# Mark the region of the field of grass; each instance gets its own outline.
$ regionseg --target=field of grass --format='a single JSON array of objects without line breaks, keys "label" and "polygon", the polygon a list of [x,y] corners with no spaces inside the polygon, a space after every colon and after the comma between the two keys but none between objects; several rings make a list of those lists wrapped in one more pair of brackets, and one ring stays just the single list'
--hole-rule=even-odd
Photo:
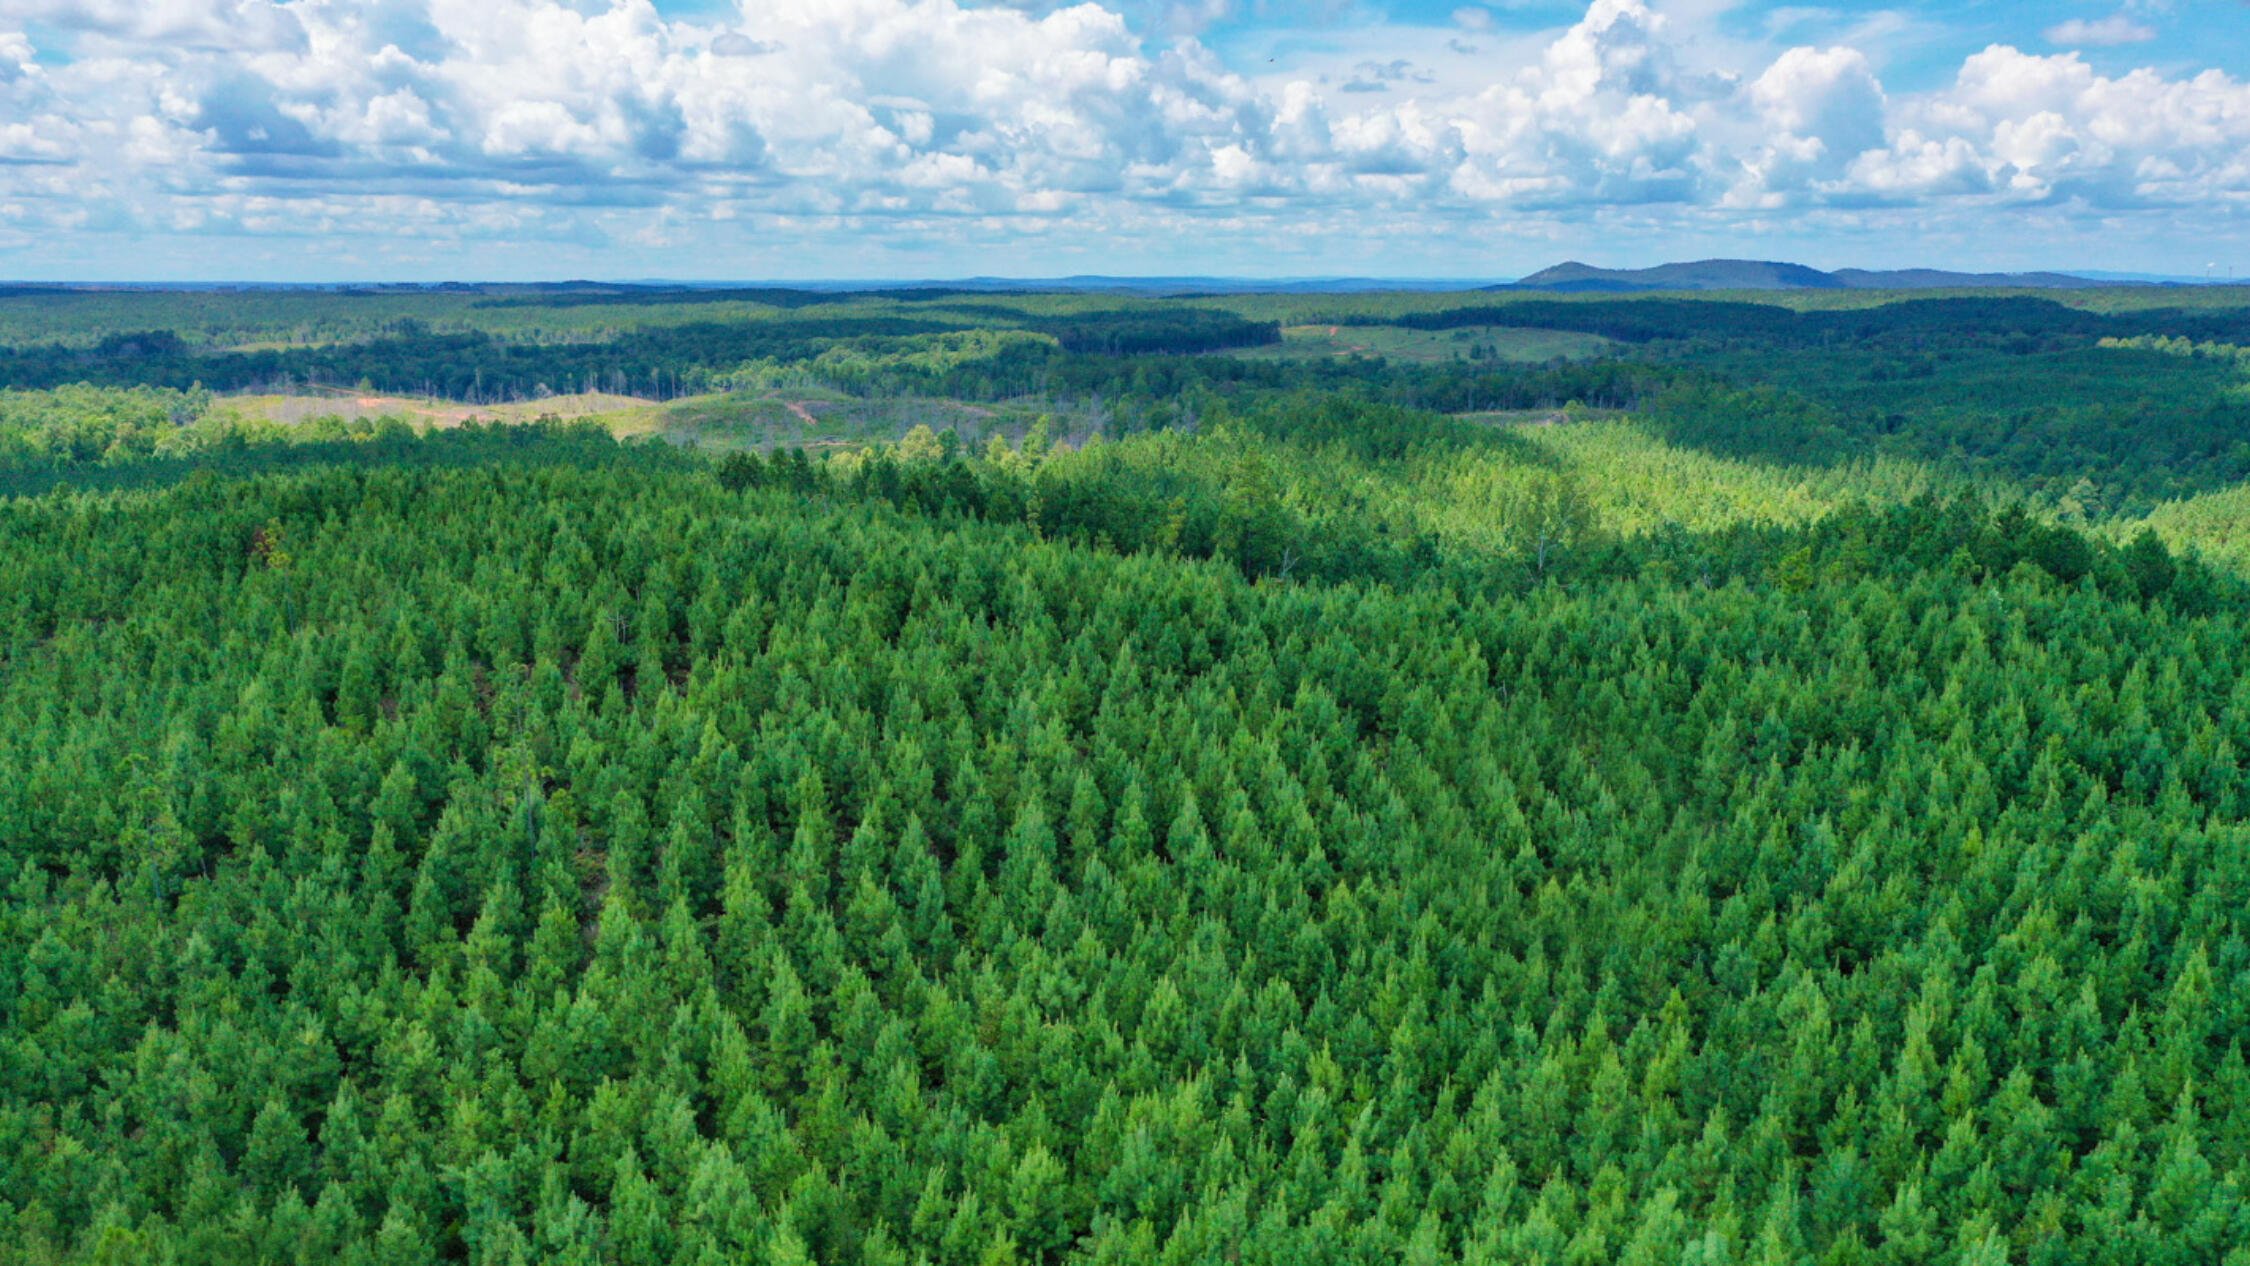
[{"label": "field of grass", "polygon": [[473,419],[488,422],[523,423],[549,415],[569,419],[591,417],[604,419],[620,434],[638,433],[631,423],[640,415],[652,414],[656,406],[646,399],[607,393],[579,393],[518,402],[472,405],[446,400],[373,393],[330,391],[281,394],[249,394],[223,397],[222,405],[246,416],[291,425],[327,416],[351,420],[396,417],[421,425],[444,427],[458,426]]},{"label": "field of grass", "polygon": [[860,398],[817,387],[801,386],[767,391],[698,395],[665,402],[600,392],[558,395],[530,401],[477,405],[404,396],[344,392],[239,395],[224,398],[221,407],[251,418],[292,426],[327,417],[355,420],[397,417],[420,427],[447,429],[471,422],[522,424],[548,417],[597,420],[619,438],[660,438],[673,443],[713,449],[838,448],[895,441],[920,424],[940,432],[951,428],[966,445],[983,445],[995,434],[1017,444],[1041,416],[1049,416],[1058,442],[1077,443],[1098,428],[1099,419],[1076,412],[1057,412],[1029,402],[987,405],[928,398]]}]

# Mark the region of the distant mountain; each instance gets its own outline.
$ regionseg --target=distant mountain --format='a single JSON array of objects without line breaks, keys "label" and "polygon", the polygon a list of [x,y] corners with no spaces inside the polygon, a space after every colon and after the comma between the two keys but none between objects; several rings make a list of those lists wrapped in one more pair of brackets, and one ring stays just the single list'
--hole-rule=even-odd
[{"label": "distant mountain", "polygon": [[1748,290],[1842,288],[1843,284],[1827,273],[1790,263],[1730,260],[1707,260],[1630,270],[1604,269],[1572,260],[1543,270],[1515,282],[1513,288],[1557,291],[1612,292],[1659,290]]},{"label": "distant mountain", "polygon": [[1605,269],[1574,261],[1550,267],[1503,288],[1568,293],[1627,293],[1655,291],[1857,289],[1924,289],[2001,287],[2058,289],[2120,284],[2113,280],[2099,280],[2058,273],[1984,274],[1928,269],[1882,270],[1849,269],[1827,272],[1787,262],[1731,260],[1705,260],[1638,269]]}]

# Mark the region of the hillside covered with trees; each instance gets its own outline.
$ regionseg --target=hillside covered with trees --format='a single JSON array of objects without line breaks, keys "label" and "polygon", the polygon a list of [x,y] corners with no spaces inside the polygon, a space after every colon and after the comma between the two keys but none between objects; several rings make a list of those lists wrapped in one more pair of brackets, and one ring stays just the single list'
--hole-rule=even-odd
[{"label": "hillside covered with trees", "polygon": [[[762,293],[693,297],[710,321],[636,320],[623,301],[432,297],[417,328],[254,353],[79,327],[22,343],[0,419],[0,1261],[298,1266],[1122,1263],[1971,1266],[2250,1262],[2250,574],[2243,570],[2241,310],[1936,301],[1839,316],[1715,300],[1453,298],[1453,319],[1416,297],[1124,301],[1031,295],[787,301]],[[371,365],[408,346],[454,368],[632,352],[711,386],[1037,410],[1038,423],[976,444],[927,424],[806,449],[745,428],[701,448],[570,421],[436,427],[404,417],[276,423],[195,370],[253,354]],[[1275,355],[1312,316],[1410,329],[1576,328],[1629,347],[1545,363]],[[543,343],[519,322],[606,312],[615,339]]]}]

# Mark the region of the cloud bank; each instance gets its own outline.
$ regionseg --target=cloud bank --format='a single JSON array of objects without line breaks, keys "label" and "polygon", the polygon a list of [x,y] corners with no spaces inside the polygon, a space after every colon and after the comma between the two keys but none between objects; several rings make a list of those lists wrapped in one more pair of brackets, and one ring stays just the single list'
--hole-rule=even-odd
[{"label": "cloud bank", "polygon": [[[1598,0],[1531,58],[1480,62],[1476,90],[1457,92],[1404,58],[1369,57],[1347,83],[1232,68],[1177,22],[1135,22],[1101,5],[969,7],[952,0],[750,0],[724,18],[667,19],[643,0],[0,0],[0,253],[106,233],[189,248],[197,236],[716,247],[843,231],[940,249],[949,237],[1298,232],[1369,222],[1431,231],[1664,214],[1715,226],[1911,213],[1965,219],[2032,210],[2084,219],[2238,214],[2250,195],[2250,86],[2223,72],[2100,74],[2078,53],[1986,47],[1934,91],[1891,93],[1860,49],[1794,46],[1724,72],[1684,66],[1682,21],[1640,0]],[[2064,23],[2049,39],[2087,45],[2133,37],[2125,21]],[[1483,32],[1493,19],[1477,7],[1456,28]]]}]

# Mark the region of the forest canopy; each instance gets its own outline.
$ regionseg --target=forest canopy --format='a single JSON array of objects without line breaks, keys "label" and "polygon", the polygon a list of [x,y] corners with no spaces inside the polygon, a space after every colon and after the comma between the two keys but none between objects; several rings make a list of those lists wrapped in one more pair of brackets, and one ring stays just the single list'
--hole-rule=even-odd
[{"label": "forest canopy", "polygon": [[[611,343],[764,384],[677,405],[652,391],[598,420],[271,415],[211,380],[10,381],[0,398],[0,1260],[53,1264],[1263,1263],[2250,1266],[2250,623],[2236,341],[2072,329],[2011,349],[1984,304],[1862,319],[1781,364],[1728,339],[1540,362],[1288,354],[1297,324],[1254,306],[957,295],[773,305],[779,316],[639,325]],[[437,322],[546,317],[527,295],[490,308],[433,298],[427,327],[287,354],[370,358],[405,346],[590,356],[589,347]],[[206,342],[108,331],[80,365],[213,364]],[[860,433],[799,444],[807,416],[871,418]],[[1889,332],[1960,319],[1909,358]],[[736,415],[690,438],[667,407]],[[1553,303],[1640,322],[1638,300]],[[706,319],[767,294],[682,300]]]}]

